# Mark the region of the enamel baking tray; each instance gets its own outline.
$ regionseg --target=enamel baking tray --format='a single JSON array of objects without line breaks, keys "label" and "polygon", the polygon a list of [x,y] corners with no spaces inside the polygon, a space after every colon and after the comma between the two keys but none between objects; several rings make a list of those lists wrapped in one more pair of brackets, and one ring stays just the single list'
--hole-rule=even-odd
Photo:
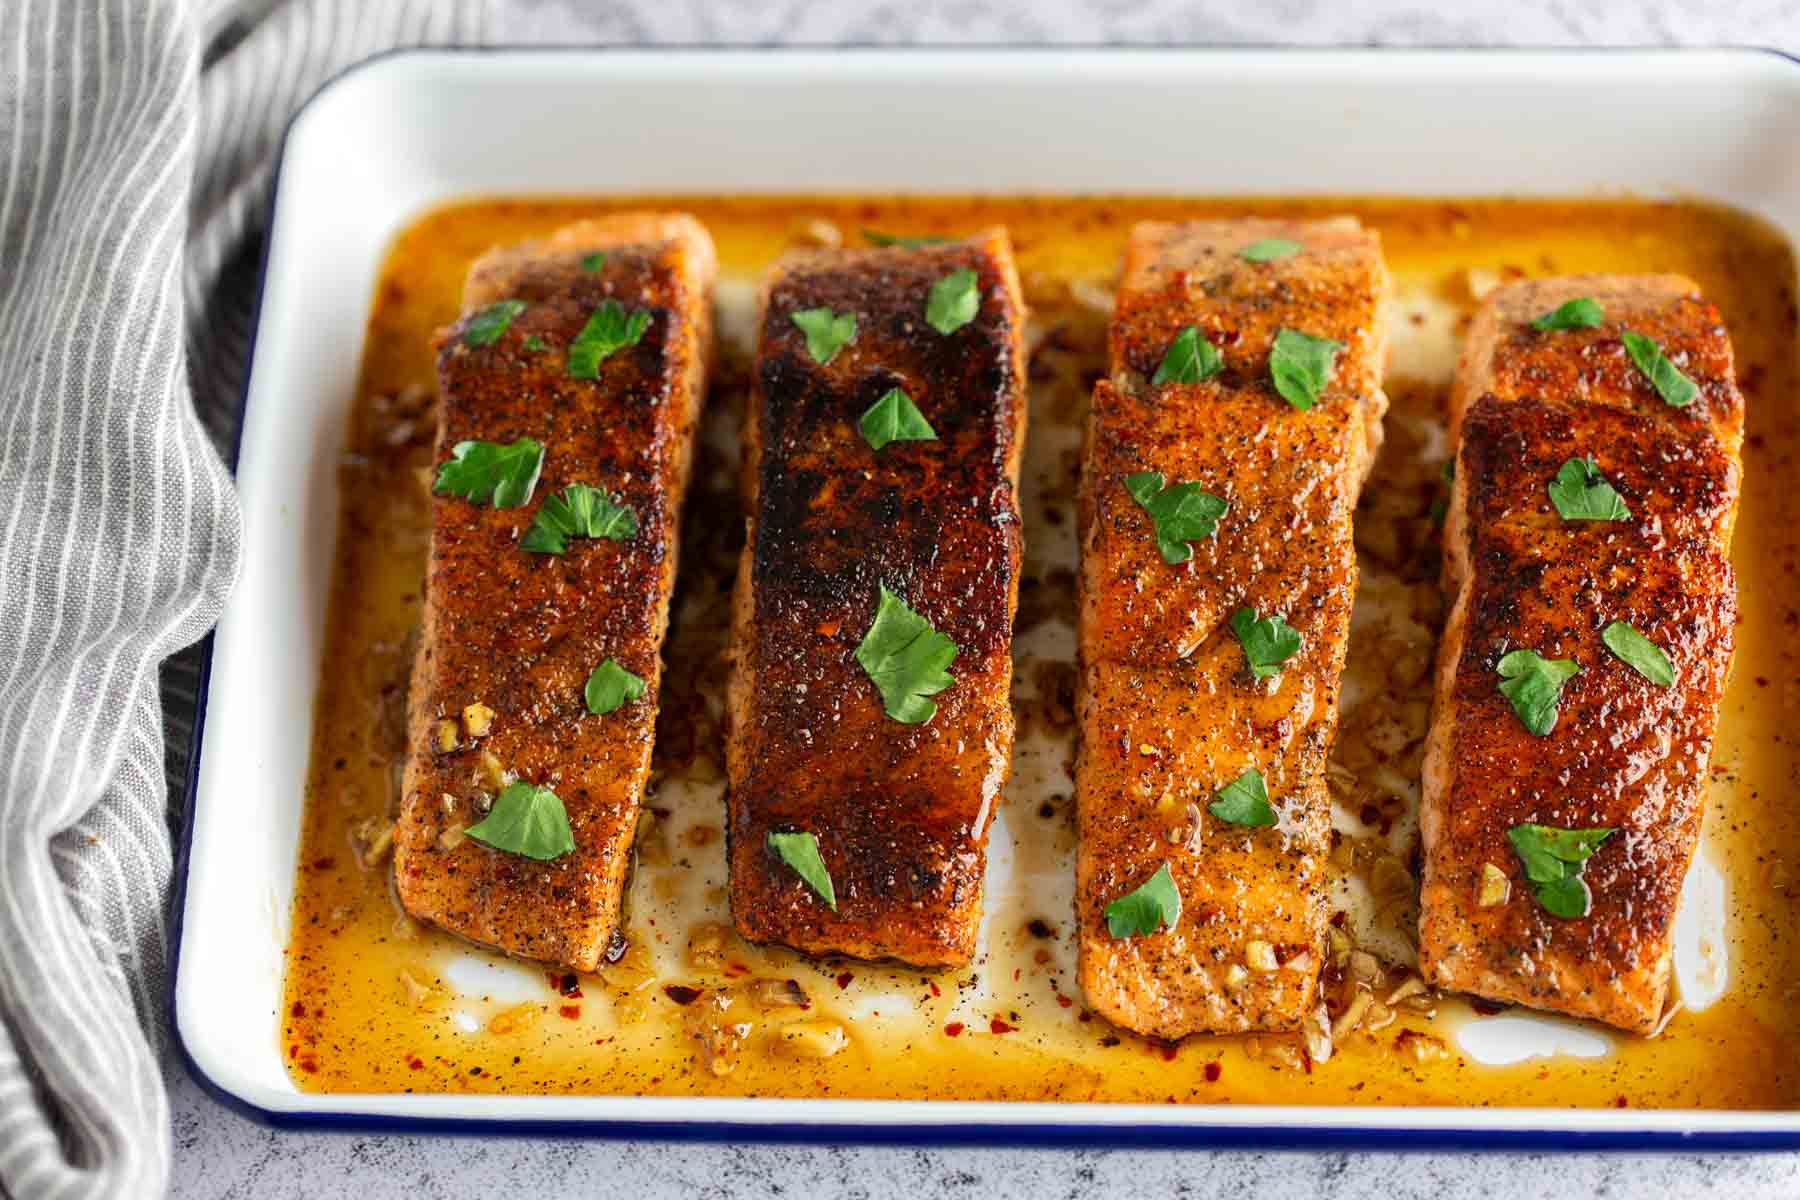
[{"label": "enamel baking tray", "polygon": [[1282,1147],[1800,1149],[1800,1112],[1248,1106],[463,1095],[320,1095],[297,1092],[283,1069],[278,1042],[283,964],[339,504],[335,466],[354,392],[373,280],[390,238],[425,208],[468,195],[791,192],[1137,192],[1163,194],[1588,195],[1603,192],[1700,197],[1758,213],[1793,238],[1800,233],[1800,69],[1782,55],[1755,50],[1550,52],[1165,50],[639,51],[505,49],[404,52],[369,61],[329,83],[292,122],[280,162],[237,468],[245,519],[244,575],[211,644],[176,901],[175,1034],[192,1072],[220,1101],[275,1125],[760,1140]]}]

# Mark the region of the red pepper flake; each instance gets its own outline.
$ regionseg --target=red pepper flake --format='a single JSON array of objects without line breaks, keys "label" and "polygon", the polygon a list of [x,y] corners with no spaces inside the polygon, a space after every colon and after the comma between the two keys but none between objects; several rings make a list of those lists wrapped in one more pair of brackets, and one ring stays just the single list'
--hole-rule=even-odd
[{"label": "red pepper flake", "polygon": [[1207,1083],[1213,1083],[1218,1081],[1222,1073],[1222,1067],[1220,1061],[1212,1061],[1205,1064],[1203,1075]]},{"label": "red pepper flake", "polygon": [[990,1032],[997,1035],[1008,1033],[1015,1031],[1015,1026],[997,1017],[990,1019]]},{"label": "red pepper flake", "polygon": [[1626,1096],[1622,1094],[1614,1100],[1614,1107],[1623,1109],[1628,1107],[1628,1100]]},{"label": "red pepper flake", "polygon": [[1178,1046],[1174,1043],[1162,1042],[1153,1044],[1155,1049],[1165,1061],[1172,1062],[1177,1059]]},{"label": "red pepper flake", "polygon": [[336,864],[335,857],[329,856],[324,856],[313,861],[311,865],[312,869],[322,871],[333,869]]},{"label": "red pepper flake", "polygon": [[840,989],[846,989],[852,981],[854,977],[851,972],[846,971],[836,976],[835,982]]},{"label": "red pepper flake", "polygon": [[291,1044],[289,1050],[289,1056],[291,1060],[297,1057],[299,1047],[298,1044]]},{"label": "red pepper flake", "polygon": [[663,988],[666,995],[677,1004],[684,1006],[691,1004],[703,994],[703,989],[682,985],[668,985]]},{"label": "red pepper flake", "polygon": [[319,1068],[316,1059],[309,1056],[300,1060],[299,1064],[302,1069],[309,1073],[317,1073]]},{"label": "red pepper flake", "polygon": [[964,1031],[965,1025],[960,1022],[953,1022],[945,1024],[944,1031],[947,1037],[957,1037]]},{"label": "red pepper flake", "polygon": [[939,986],[934,982],[929,982],[930,993],[934,998],[941,997],[941,992]]},{"label": "red pepper flake", "polygon": [[1072,1007],[1073,1002],[1071,997],[1065,994],[1058,993],[1056,998],[1060,1006],[1066,1009]]},{"label": "red pepper flake", "polygon": [[1079,1015],[1078,1020],[1083,1023],[1091,1022],[1092,1018],[1091,1011],[1084,1009]]},{"label": "red pepper flake", "polygon": [[567,1004],[559,1007],[559,1014],[565,1018],[573,1020],[579,1017],[581,1013],[581,1006],[572,1004]]},{"label": "red pepper flake", "polygon": [[583,995],[578,976],[573,972],[563,974],[557,984],[557,988],[561,995],[567,998],[580,999]]},{"label": "red pepper flake", "polygon": [[415,1057],[408,1062],[411,1070],[421,1070],[424,1065],[422,1059]]},{"label": "red pepper flake", "polygon": [[291,1017],[298,1018],[305,1016],[305,1009],[301,1001],[296,1001],[292,1004],[291,1011]]}]

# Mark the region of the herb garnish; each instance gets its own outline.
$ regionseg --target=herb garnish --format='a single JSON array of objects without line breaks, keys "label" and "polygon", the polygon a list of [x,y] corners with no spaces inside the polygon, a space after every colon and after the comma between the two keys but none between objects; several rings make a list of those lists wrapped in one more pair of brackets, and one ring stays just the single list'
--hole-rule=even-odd
[{"label": "herb garnish", "polygon": [[522,506],[530,500],[541,471],[544,453],[542,445],[533,439],[522,437],[508,445],[476,440],[460,442],[453,449],[453,458],[440,465],[433,489],[434,493],[456,495],[475,503],[489,502],[498,509]]},{"label": "herb garnish", "polygon": [[1208,811],[1221,820],[1231,824],[1256,828],[1276,825],[1276,818],[1268,799],[1265,780],[1258,770],[1250,768],[1219,790],[1216,799],[1208,805]]},{"label": "herb garnish", "polygon": [[933,283],[928,294],[926,310],[926,321],[941,334],[948,335],[970,323],[977,314],[980,300],[975,270],[963,268],[951,272]]},{"label": "herb garnish", "polygon": [[1166,861],[1152,876],[1131,892],[1107,905],[1104,913],[1109,933],[1116,938],[1150,935],[1163,927],[1173,929],[1181,914],[1181,899]]},{"label": "herb garnish", "polygon": [[809,355],[820,365],[828,365],[845,344],[854,339],[858,321],[854,313],[834,313],[828,306],[794,311],[789,318],[804,334]]},{"label": "herb garnish", "polygon": [[504,788],[483,820],[464,829],[466,836],[495,849],[542,861],[551,861],[574,850],[575,844],[564,804],[552,790],[515,780]]},{"label": "herb garnish", "polygon": [[1567,460],[1548,487],[1548,493],[1559,515],[1565,520],[1620,521],[1629,519],[1630,511],[1617,492],[1599,471],[1597,465],[1591,457]]},{"label": "herb garnish", "polygon": [[581,268],[585,271],[591,273],[598,273],[604,266],[608,258],[608,251],[597,251],[586,255],[581,260]]},{"label": "herb garnish", "polygon": [[949,638],[933,629],[924,617],[912,610],[899,596],[880,584],[877,614],[853,655],[880,692],[888,717],[906,724],[928,723],[938,708],[929,698],[950,686],[954,679],[947,672],[959,649]]},{"label": "herb garnish", "polygon": [[1542,314],[1529,323],[1531,328],[1540,332],[1563,331],[1596,327],[1602,322],[1604,314],[1602,306],[1591,298],[1581,297],[1566,301],[1555,309]]},{"label": "herb garnish", "polygon": [[543,352],[549,347],[538,334],[527,335],[522,344],[523,349],[530,352]]},{"label": "herb garnish", "polygon": [[1685,407],[1695,399],[1699,390],[1697,384],[1672,363],[1653,339],[1632,331],[1623,331],[1621,338],[1630,357],[1639,370],[1649,381],[1663,400],[1672,407]]},{"label": "herb garnish", "polygon": [[1190,326],[1181,330],[1172,340],[1152,380],[1154,386],[1169,383],[1190,384],[1199,382],[1217,373],[1223,367],[1223,357],[1219,349],[1203,336],[1197,326]]},{"label": "herb garnish", "polygon": [[564,555],[567,537],[605,538],[622,542],[638,532],[638,521],[634,510],[610,500],[601,490],[582,484],[574,484],[564,489],[560,496],[554,494],[546,498],[521,542],[521,548],[530,552]]},{"label": "herb garnish", "polygon": [[1122,482],[1127,491],[1152,519],[1158,550],[1170,565],[1185,563],[1193,556],[1190,542],[1202,540],[1212,534],[1218,521],[1229,510],[1226,501],[1204,490],[1196,482],[1182,482],[1165,486],[1165,478],[1161,472],[1147,471],[1127,475]]},{"label": "herb garnish", "polygon": [[892,388],[875,401],[860,419],[859,428],[868,445],[877,452],[895,441],[918,441],[937,440],[938,435],[908,395],[901,388]]},{"label": "herb garnish", "polygon": [[1542,907],[1554,916],[1571,919],[1586,916],[1591,908],[1592,894],[1582,876],[1585,862],[1615,830],[1611,828],[1566,829],[1534,824],[1520,824],[1508,830],[1507,836],[1524,865],[1535,896]]},{"label": "herb garnish", "polygon": [[803,832],[769,832],[766,837],[766,846],[821,898],[833,912],[837,909],[834,886],[830,876],[822,861],[814,833]]},{"label": "herb garnish", "polygon": [[469,347],[476,348],[487,346],[498,340],[519,313],[527,307],[526,302],[515,299],[508,299],[493,304],[483,309],[472,317],[465,328],[464,341]]},{"label": "herb garnish", "polygon": [[1238,254],[1241,259],[1255,263],[1271,262],[1291,256],[1301,251],[1304,247],[1299,243],[1291,240],[1279,238],[1266,238],[1254,242],[1242,249]]},{"label": "herb garnish", "polygon": [[567,375],[577,379],[597,379],[601,362],[618,351],[637,344],[650,324],[651,313],[641,308],[629,312],[615,299],[608,298],[595,309],[571,345],[568,356]]},{"label": "herb garnish", "polygon": [[1245,606],[1235,611],[1229,620],[1230,627],[1242,646],[1248,666],[1255,677],[1261,679],[1278,674],[1282,665],[1302,647],[1302,636],[1277,614],[1259,620],[1253,607]]},{"label": "herb garnish", "polygon": [[1546,660],[1532,649],[1518,649],[1505,654],[1496,665],[1501,678],[1497,688],[1511,703],[1517,716],[1531,733],[1541,737],[1550,733],[1557,722],[1557,707],[1562,687],[1581,670],[1579,665],[1571,659]]},{"label": "herb garnish", "polygon": [[1628,623],[1616,620],[1607,625],[1602,632],[1602,640],[1613,654],[1651,682],[1662,687],[1669,687],[1675,682],[1676,674],[1672,663],[1663,650]]},{"label": "herb garnish", "polygon": [[645,693],[646,685],[642,678],[627,670],[614,658],[608,657],[590,675],[584,687],[584,698],[588,711],[594,715],[607,715],[627,703],[638,700]]},{"label": "herb garnish", "polygon": [[1277,392],[1294,408],[1305,412],[1315,404],[1331,378],[1336,354],[1346,348],[1342,343],[1284,328],[1275,335],[1269,362],[1271,379]]},{"label": "herb garnish", "polygon": [[886,247],[918,248],[924,246],[948,243],[951,239],[938,235],[904,236],[893,235],[871,229],[865,228],[860,231],[865,240],[875,246]]}]

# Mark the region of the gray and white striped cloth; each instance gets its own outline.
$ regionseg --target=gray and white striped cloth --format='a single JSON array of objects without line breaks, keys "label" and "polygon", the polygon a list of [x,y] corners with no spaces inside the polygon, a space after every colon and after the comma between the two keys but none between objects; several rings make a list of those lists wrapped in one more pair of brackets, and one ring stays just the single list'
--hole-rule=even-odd
[{"label": "gray and white striped cloth", "polygon": [[[167,1183],[170,1138],[162,1075],[166,903],[171,857],[166,776],[184,773],[186,740],[174,734],[167,764],[157,667],[216,621],[235,575],[241,525],[220,448],[230,444],[249,333],[256,239],[270,165],[288,116],[325,78],[389,45],[478,42],[486,26],[485,0],[315,0],[185,3],[180,0],[0,0],[0,685],[0,1193],[12,1199],[160,1196]],[[191,720],[195,660],[173,662],[161,677],[174,716]]]}]

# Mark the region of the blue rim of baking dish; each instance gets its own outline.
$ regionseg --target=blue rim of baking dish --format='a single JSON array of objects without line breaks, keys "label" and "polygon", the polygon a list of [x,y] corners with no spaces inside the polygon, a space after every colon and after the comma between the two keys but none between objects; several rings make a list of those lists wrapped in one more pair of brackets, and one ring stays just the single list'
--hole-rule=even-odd
[{"label": "blue rim of baking dish", "polygon": [[[943,1119],[912,1124],[589,1118],[448,1117],[321,1110],[289,1111],[260,1107],[220,1084],[201,1070],[174,1015],[200,766],[216,638],[210,630],[200,642],[200,664],[181,822],[170,899],[170,957],[163,998],[173,1043],[187,1074],[220,1105],[261,1125],[280,1130],[513,1137],[542,1136],[711,1143],[816,1144],[969,1147],[1209,1149],[1405,1152],[1778,1152],[1800,1150],[1800,1130],[1656,1130],[1553,1129],[1557,1110],[1544,1110],[1544,1128],[1404,1127],[1284,1124],[1206,1125],[953,1122],[954,1108]],[[1015,53],[1095,51],[1150,54],[1192,50],[1315,53],[1368,51],[1379,55],[1460,54],[1479,56],[1546,53],[1571,56],[1719,52],[1768,55],[1800,68],[1800,55],[1769,46],[1457,47],[1138,45],[1093,44],[1047,47],[1020,45],[895,46],[855,43],[829,46],[606,45],[397,47],[360,60],[329,76],[290,117],[283,131],[268,185],[267,219],[258,269],[250,337],[227,465],[236,477],[266,289],[281,178],[294,125],[314,104],[349,77],[397,58],[505,55],[884,52]],[[1296,1105],[1296,1117],[1310,1106]]]}]

